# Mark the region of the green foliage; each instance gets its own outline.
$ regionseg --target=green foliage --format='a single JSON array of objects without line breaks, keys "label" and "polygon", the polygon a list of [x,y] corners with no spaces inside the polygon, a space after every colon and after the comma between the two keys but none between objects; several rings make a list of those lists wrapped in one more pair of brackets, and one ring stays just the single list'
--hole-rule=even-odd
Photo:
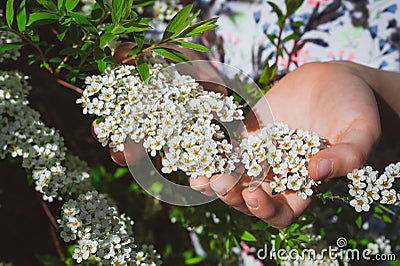
[{"label": "green foliage", "polygon": [[[2,44],[0,52],[29,45],[37,51],[29,56],[29,64],[39,64],[58,78],[74,83],[84,79],[88,75],[106,70],[107,65],[117,64],[113,58],[112,42],[126,39],[135,40],[136,46],[129,52],[127,60],[135,64],[142,80],[146,83],[150,76],[149,66],[141,56],[150,50],[173,61],[182,62],[190,59],[175,47],[178,46],[202,52],[208,48],[185,39],[201,34],[216,27],[217,18],[194,22],[199,15],[199,11],[193,12],[193,5],[187,5],[178,12],[168,24],[160,40],[145,40],[145,32],[151,29],[150,19],[140,17],[134,8],[151,5],[154,0],[113,0],[110,5],[104,0],[97,0],[92,13],[85,15],[79,13],[80,4],[78,0],[60,0],[56,1],[38,0],[26,0],[20,1],[6,0],[6,23],[1,29],[13,32],[21,37],[22,42]],[[174,239],[162,239],[164,259],[172,261],[176,265],[195,265],[203,262],[213,264],[229,265],[237,260],[232,251],[233,248],[241,248],[241,240],[256,248],[269,247],[302,250],[310,238],[304,231],[312,227],[318,233],[334,243],[337,237],[346,235],[352,244],[366,246],[370,240],[359,235],[366,218],[355,213],[351,207],[343,204],[347,199],[337,199],[331,191],[317,194],[321,201],[312,206],[316,215],[304,214],[295,224],[283,229],[277,229],[253,217],[249,217],[218,201],[203,206],[187,207],[165,206],[154,200],[145,197],[145,193],[138,184],[128,177],[128,169],[119,167],[108,171],[105,166],[99,165],[91,169],[92,182],[100,190],[104,190],[114,197],[133,218],[138,217],[135,236],[157,240],[161,236],[145,235],[151,222],[158,223],[151,228],[159,228],[158,218],[168,218],[178,222],[179,226],[163,224],[167,233],[174,234]],[[278,59],[285,55],[290,57],[296,50],[288,51],[284,46],[290,42],[298,41],[300,37],[297,29],[304,26],[303,21],[297,21],[292,18],[303,2],[299,0],[285,0],[286,10],[282,10],[272,0],[268,2],[278,19],[279,33],[266,35],[275,48],[275,58],[268,57],[258,80],[261,90],[255,90],[251,84],[244,89],[249,92],[248,98],[255,101],[261,97],[277,79]],[[391,231],[398,223],[398,215],[384,206],[375,206],[373,216],[391,225]],[[207,251],[207,256],[196,256],[187,237],[187,229],[198,234],[201,244]],[[39,261],[44,265],[76,265],[70,257],[65,259],[51,256],[40,256]],[[155,182],[149,189],[156,194],[162,192],[163,184]],[[337,216],[338,223],[328,222],[325,215]],[[294,31],[284,37],[283,32],[284,27],[290,27]],[[44,38],[46,34],[53,34],[52,38]],[[329,230],[329,225],[338,229],[333,231]],[[175,241],[180,237],[186,241]],[[98,124],[105,118],[98,118]],[[238,95],[234,95],[235,99],[240,99]]]},{"label": "green foliage", "polygon": [[[20,36],[23,41],[19,43],[10,43],[1,45],[0,50],[7,50],[27,45],[31,45],[38,53],[30,55],[29,64],[39,63],[41,67],[45,68],[51,73],[64,80],[73,83],[83,79],[89,74],[99,71],[103,72],[109,64],[116,64],[113,58],[113,42],[125,39],[135,40],[137,45],[128,55],[136,64],[142,79],[146,81],[149,77],[149,70],[147,64],[140,58],[144,53],[153,50],[157,53],[169,59],[180,62],[189,60],[187,56],[173,47],[168,46],[172,44],[199,51],[206,51],[207,47],[184,40],[185,38],[198,35],[216,27],[216,18],[197,22],[191,25],[194,19],[198,17],[199,11],[191,15],[193,5],[187,5],[170,21],[160,41],[150,40],[145,41],[144,32],[151,29],[150,23],[152,19],[139,17],[134,8],[149,6],[154,0],[114,0],[109,3],[104,0],[98,0],[93,7],[93,11],[89,14],[80,13],[81,3],[77,0],[57,0],[56,2],[40,0],[22,0],[16,8],[16,2],[12,0],[7,0],[6,7],[6,25],[2,25],[2,30],[8,30]],[[50,27],[55,38],[43,37],[48,35]]]}]

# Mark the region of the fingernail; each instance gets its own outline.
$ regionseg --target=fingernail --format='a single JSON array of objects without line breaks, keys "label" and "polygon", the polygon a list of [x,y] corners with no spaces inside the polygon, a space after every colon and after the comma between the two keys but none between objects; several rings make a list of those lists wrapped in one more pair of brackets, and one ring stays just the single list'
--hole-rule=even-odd
[{"label": "fingernail", "polygon": [[319,159],[317,166],[316,172],[316,176],[318,180],[330,177],[332,174],[334,169],[333,168],[333,161],[329,159]]},{"label": "fingernail", "polygon": [[259,205],[259,203],[257,199],[249,198],[251,199],[247,199],[246,202],[247,206],[252,209],[258,209]]},{"label": "fingernail", "polygon": [[101,130],[99,126],[94,126],[94,128],[93,129],[95,134],[97,135],[101,133]]}]

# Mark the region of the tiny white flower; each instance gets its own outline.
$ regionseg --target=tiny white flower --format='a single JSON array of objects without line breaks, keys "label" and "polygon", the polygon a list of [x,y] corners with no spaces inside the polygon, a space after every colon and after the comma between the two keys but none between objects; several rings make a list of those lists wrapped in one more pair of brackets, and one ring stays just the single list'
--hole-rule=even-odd
[{"label": "tiny white flower", "polygon": [[356,195],[355,198],[350,201],[350,205],[354,207],[357,212],[365,211],[369,211],[370,208],[369,201],[366,195],[364,194],[362,195]]}]

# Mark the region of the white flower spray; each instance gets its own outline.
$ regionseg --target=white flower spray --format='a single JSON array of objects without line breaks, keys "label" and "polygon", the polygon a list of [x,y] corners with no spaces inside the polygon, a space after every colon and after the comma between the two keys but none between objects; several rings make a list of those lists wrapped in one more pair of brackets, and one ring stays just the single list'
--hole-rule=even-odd
[{"label": "white flower spray", "polygon": [[224,138],[224,133],[214,118],[222,122],[229,122],[243,119],[243,112],[233,100],[233,97],[227,97],[219,93],[205,91],[192,77],[179,74],[175,68],[166,64],[154,57],[150,66],[150,79],[146,82],[142,81],[139,74],[134,66],[123,66],[108,71],[105,75],[88,77],[86,81],[87,86],[82,95],[76,102],[82,104],[84,114],[94,114],[105,119],[99,123],[99,130],[98,139],[104,146],[108,145],[115,151],[123,151],[125,141],[127,137],[138,143],[142,141],[145,149],[151,156],[155,156],[163,150],[162,173],[168,173],[174,171],[181,170],[192,176],[204,175],[209,177],[218,172],[229,171],[237,160],[231,144]]},{"label": "white flower spray", "polygon": [[133,223],[131,219],[118,211],[105,194],[100,194],[91,186],[88,166],[77,157],[69,154],[63,143],[63,139],[56,130],[46,127],[40,120],[39,113],[28,106],[27,96],[30,89],[25,77],[20,72],[12,72],[0,71],[0,112],[1,116],[0,155],[3,160],[7,155],[16,158],[22,158],[22,166],[31,172],[35,185],[36,190],[43,194],[43,198],[51,202],[55,199],[71,199],[63,205],[62,218],[57,221],[62,229],[61,236],[65,242],[76,240],[77,244],[74,250],[73,258],[79,263],[83,260],[91,259],[100,260],[106,264],[117,265],[161,265],[160,257],[151,246],[144,246],[139,250],[133,242],[132,232],[130,228]]},{"label": "white flower spray", "polygon": [[[216,120],[223,122],[230,122],[243,119],[243,112],[238,104],[234,102],[233,97],[206,91],[190,76],[179,74],[173,64],[168,64],[160,58],[149,52],[145,58],[150,68],[150,78],[144,83],[135,67],[124,65],[107,71],[104,75],[93,76],[86,79],[86,87],[81,98],[76,101],[83,106],[83,114],[93,114],[101,118],[97,137],[103,146],[108,146],[115,151],[123,151],[127,137],[138,143],[142,141],[146,151],[153,157],[160,153],[162,158],[162,173],[169,173],[180,170],[193,177],[202,176],[210,177],[214,174],[223,172],[228,173],[235,171],[237,163],[241,162],[246,170],[245,175],[257,178],[266,176],[266,171],[272,169],[273,177],[267,181],[275,194],[285,191],[293,191],[300,197],[305,199],[313,195],[318,183],[309,176],[308,165],[312,157],[321,150],[329,147],[328,141],[314,133],[300,129],[291,129],[282,122],[270,124],[260,130],[258,135],[254,135],[238,140],[239,146],[235,148],[228,140]],[[391,164],[381,177],[377,178],[377,172],[368,167],[354,171],[348,175],[351,199],[350,204],[358,211],[368,211],[371,203],[378,200],[383,204],[395,204],[399,198],[392,186],[394,179],[399,176],[399,165]]]}]

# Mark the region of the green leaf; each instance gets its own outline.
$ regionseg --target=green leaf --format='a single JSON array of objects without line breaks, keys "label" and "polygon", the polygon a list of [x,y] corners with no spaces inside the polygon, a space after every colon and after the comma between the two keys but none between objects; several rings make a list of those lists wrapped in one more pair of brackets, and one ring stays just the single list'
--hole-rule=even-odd
[{"label": "green leaf", "polygon": [[114,29],[113,33],[118,34],[136,32],[142,32],[148,30],[152,28],[151,26],[145,23],[133,22],[128,22],[130,23],[125,23],[121,26],[119,26],[115,31]]},{"label": "green leaf", "polygon": [[266,63],[261,74],[258,82],[261,88],[265,88],[266,87],[272,82],[274,77],[277,70],[277,66],[274,64],[270,66],[269,65],[267,61]]},{"label": "green leaf", "polygon": [[133,0],[124,0],[124,3],[123,3],[121,18],[123,19],[127,18],[130,14],[132,9]]},{"label": "green leaf", "polygon": [[156,1],[154,0],[137,0],[133,2],[132,8],[134,8],[141,7],[150,5]]},{"label": "green leaf", "polygon": [[303,242],[308,242],[309,241],[309,237],[305,235],[300,235],[296,238],[300,241]]},{"label": "green leaf", "polygon": [[392,219],[388,216],[386,215],[382,215],[382,220],[388,223],[392,223]]},{"label": "green leaf", "polygon": [[79,1],[80,0],[69,0],[65,1],[65,7],[68,12],[71,11],[78,5]]},{"label": "green leaf", "polygon": [[203,52],[208,51],[208,48],[202,45],[195,43],[184,41],[177,41],[173,42],[183,47],[189,48],[193,50],[201,51]]},{"label": "green leaf", "polygon": [[178,62],[184,62],[189,60],[189,57],[181,52],[178,51],[171,48],[157,48],[153,49],[154,52],[164,57],[172,60]]},{"label": "green leaf", "polygon": [[179,11],[170,21],[167,25],[167,26],[162,37],[162,41],[173,37],[180,33],[184,28],[184,23],[193,7],[193,4],[189,4]]},{"label": "green leaf", "polygon": [[203,256],[196,256],[198,257],[194,257],[186,259],[185,262],[186,265],[192,265],[197,264],[203,261],[206,258]]},{"label": "green leaf", "polygon": [[107,45],[110,41],[114,40],[116,36],[112,33],[107,33],[103,34],[100,38],[100,46],[103,47]]},{"label": "green leaf", "polygon": [[30,13],[28,21],[27,26],[29,26],[35,23],[39,23],[42,25],[49,24],[53,22],[58,21],[60,18],[60,16],[56,14],[47,12],[42,12],[36,11],[38,12]]},{"label": "green leaf", "polygon": [[5,51],[15,49],[21,48],[23,45],[24,44],[19,42],[17,43],[7,43],[0,46],[0,51]]},{"label": "green leaf", "polygon": [[6,17],[7,25],[11,28],[14,18],[14,9],[13,4],[14,6],[14,0],[7,0],[6,5]]},{"label": "green leaf", "polygon": [[65,11],[65,2],[68,0],[57,0],[57,9],[60,11]]},{"label": "green leaf", "polygon": [[111,14],[112,20],[114,24],[119,24],[119,21],[120,23],[122,17],[123,7],[125,0],[113,0],[110,7]]},{"label": "green leaf", "polygon": [[96,47],[93,52],[94,59],[96,60],[100,60],[105,58],[106,57],[106,53],[101,48],[97,47]]},{"label": "green leaf", "polygon": [[107,64],[104,60],[96,60],[97,65],[100,72],[103,73],[105,71]]},{"label": "green leaf", "polygon": [[363,220],[362,222],[362,217],[363,216],[359,215],[356,220],[355,222],[358,228],[360,229],[362,225]]},{"label": "green leaf", "polygon": [[87,31],[91,33],[96,36],[98,36],[98,32],[95,26],[84,16],[79,13],[74,12],[70,12],[70,16],[75,20],[78,25]]},{"label": "green leaf", "polygon": [[[281,234],[277,234],[274,240],[274,246],[275,250],[279,250],[281,249],[282,239],[280,235]],[[279,263],[279,259],[281,258],[277,258],[278,260],[277,262]]]},{"label": "green leaf", "polygon": [[231,244],[230,237],[228,237],[225,242],[225,253],[229,255],[231,251]]},{"label": "green leaf", "polygon": [[180,38],[184,38],[199,35],[205,32],[213,29],[217,26],[216,23],[218,19],[219,18],[212,18],[206,20],[195,23],[187,28],[176,37]]},{"label": "green leaf", "polygon": [[20,32],[23,32],[26,28],[27,19],[26,10],[25,3],[26,5],[26,0],[22,0],[17,10],[16,21],[17,19],[17,25]]},{"label": "green leaf", "polygon": [[135,60],[137,69],[143,81],[146,83],[150,76],[150,73],[148,65],[145,61],[139,58],[136,58]]},{"label": "green leaf", "polygon": [[300,7],[303,4],[304,0],[285,0],[285,1],[287,12],[286,16],[288,17],[295,13]]},{"label": "green leaf", "polygon": [[142,32],[135,32],[134,34],[134,38],[137,45],[137,47],[140,51],[141,50],[144,44],[145,39],[144,38],[144,33]]},{"label": "green leaf", "polygon": [[383,214],[383,211],[380,207],[376,206],[374,208],[374,212],[379,214]]},{"label": "green leaf", "polygon": [[58,57],[53,57],[55,58],[50,58],[48,61],[51,63],[58,63],[62,62],[62,59]]},{"label": "green leaf", "polygon": [[115,178],[119,178],[123,176],[129,172],[128,168],[124,167],[121,167],[117,168],[113,175],[114,177]]},{"label": "green leaf", "polygon": [[271,7],[276,14],[277,14],[278,18],[283,18],[283,16],[284,16],[282,11],[275,3],[271,1],[267,1],[267,2]]},{"label": "green leaf", "polygon": [[247,231],[244,231],[242,235],[241,234],[241,239],[245,241],[253,242],[257,241],[256,237],[254,235]]},{"label": "green leaf", "polygon": [[57,33],[57,38],[60,42],[61,41],[63,40],[65,36],[67,31],[66,30],[58,34]]},{"label": "green leaf", "polygon": [[263,231],[269,227],[271,227],[268,224],[262,221],[258,221],[257,223],[252,226],[252,230],[259,230]]},{"label": "green leaf", "polygon": [[69,47],[65,48],[60,51],[59,52],[60,55],[78,55],[83,53],[84,52],[80,49],[78,48]]},{"label": "green leaf", "polygon": [[36,0],[36,2],[45,8],[45,9],[54,11],[57,10],[57,6],[52,2],[54,1],[48,0]]},{"label": "green leaf", "polygon": [[294,27],[300,27],[305,25],[305,23],[304,22],[299,20],[300,21],[297,21],[291,22],[291,26]]},{"label": "green leaf", "polygon": [[295,33],[293,33],[285,37],[282,41],[283,42],[287,42],[296,38],[297,36],[297,34]]}]

